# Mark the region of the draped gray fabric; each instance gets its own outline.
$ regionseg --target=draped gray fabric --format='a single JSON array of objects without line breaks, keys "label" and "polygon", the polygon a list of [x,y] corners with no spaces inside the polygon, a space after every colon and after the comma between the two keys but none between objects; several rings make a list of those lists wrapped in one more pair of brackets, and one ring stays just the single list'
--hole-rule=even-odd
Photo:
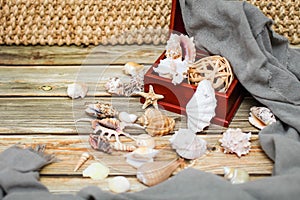
[{"label": "draped gray fabric", "polygon": [[260,199],[267,200],[280,200],[285,199],[298,200],[300,195],[300,145],[299,141],[300,123],[300,86],[299,82],[300,74],[300,54],[295,50],[289,48],[287,40],[272,31],[270,27],[271,21],[252,5],[242,2],[215,0],[180,0],[183,18],[188,34],[195,37],[196,46],[206,50],[213,54],[218,54],[224,56],[231,62],[235,74],[243,86],[259,101],[271,109],[278,119],[278,121],[259,132],[261,145],[267,154],[274,162],[274,176],[237,185],[233,185],[216,175],[192,169],[186,169],[167,181],[155,186],[136,193],[113,194],[109,192],[105,192],[97,187],[90,187],[84,188],[76,195],[52,195],[38,180],[38,170],[45,165],[50,163],[54,158],[42,155],[40,151],[24,149],[13,146],[0,154],[0,199],[11,200],[59,199],[64,200],[74,199],[97,200],[129,199],[142,200],[189,199],[256,200]]}]

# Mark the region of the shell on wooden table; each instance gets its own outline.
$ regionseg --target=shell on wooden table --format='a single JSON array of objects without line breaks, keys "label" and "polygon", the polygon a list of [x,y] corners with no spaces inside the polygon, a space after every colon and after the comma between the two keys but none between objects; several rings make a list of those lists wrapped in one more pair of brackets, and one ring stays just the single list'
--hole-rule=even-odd
[{"label": "shell on wooden table", "polygon": [[142,116],[138,119],[138,123],[142,124],[147,129],[145,129],[148,134],[152,136],[160,136],[165,135],[171,133],[174,129],[175,125],[175,121],[174,119],[163,114],[160,110],[152,108],[148,108]]},{"label": "shell on wooden table", "polygon": [[76,167],[74,168],[74,172],[75,172],[88,160],[91,156],[88,152],[84,152],[84,154],[83,152],[80,158],[77,163]]},{"label": "shell on wooden table", "polygon": [[118,119],[114,118],[104,118],[102,119],[97,119],[92,121],[92,128],[94,128],[94,130],[97,125],[99,125],[104,126],[104,127],[116,130],[117,129],[120,127],[120,121]]},{"label": "shell on wooden table", "polygon": [[146,163],[140,166],[137,170],[137,179],[144,184],[148,186],[152,186],[160,183],[168,179],[177,168],[178,168],[182,161],[181,159],[174,159],[176,160],[168,161],[158,161]]},{"label": "shell on wooden table", "polygon": [[98,162],[97,162],[90,164],[82,173],[83,177],[89,177],[94,180],[101,180],[105,179],[108,175],[110,171],[109,168],[102,164]]},{"label": "shell on wooden table", "polygon": [[252,125],[260,129],[262,129],[267,126],[277,121],[274,115],[271,111],[271,110],[266,107],[260,107],[254,106],[250,108],[250,112],[249,121]]},{"label": "shell on wooden table", "polygon": [[120,112],[118,116],[119,120],[127,123],[133,123],[137,120],[138,116],[137,115],[128,113],[124,111],[123,111],[121,112]]},{"label": "shell on wooden table", "polygon": [[247,133],[242,132],[241,129],[237,128],[238,129],[229,128],[223,133],[223,137],[218,141],[221,142],[221,145],[224,149],[224,153],[236,153],[238,157],[240,157],[249,153],[251,146],[251,142],[249,142],[249,141],[251,137],[251,132]]},{"label": "shell on wooden table", "polygon": [[237,184],[244,183],[250,180],[249,173],[245,170],[236,168],[228,167],[224,167],[224,175],[225,179],[229,180],[232,184]]},{"label": "shell on wooden table", "polygon": [[109,118],[116,117],[118,115],[118,111],[109,103],[97,102],[99,103],[91,104],[87,105],[87,107],[85,111],[88,115],[101,119],[104,118]]},{"label": "shell on wooden table", "polygon": [[126,177],[122,176],[118,176],[114,177],[108,181],[108,187],[112,192],[117,193],[121,193],[129,191],[131,186],[130,183]]},{"label": "shell on wooden table", "polygon": [[153,137],[147,134],[141,134],[137,136],[135,136],[136,141],[136,145],[139,147],[155,148],[155,141]]},{"label": "shell on wooden table", "polygon": [[96,150],[101,151],[105,153],[111,154],[112,153],[112,149],[111,145],[109,141],[106,137],[101,136],[92,134],[90,134],[89,139],[89,143],[92,148]]},{"label": "shell on wooden table", "polygon": [[79,98],[84,98],[86,95],[88,91],[88,88],[86,84],[84,83],[72,83],[74,84],[69,84],[67,87],[67,94],[70,98],[74,99]]},{"label": "shell on wooden table", "polygon": [[215,92],[211,84],[208,80],[202,80],[197,87],[196,91],[186,106],[187,119],[187,123],[188,129],[189,129],[195,133],[197,132],[201,132],[204,128],[210,125],[211,118],[212,119],[215,115],[215,110],[217,103],[216,97],[215,96]]},{"label": "shell on wooden table", "polygon": [[180,130],[174,132],[176,133],[170,138],[170,142],[173,149],[175,149],[178,155],[186,159],[196,159],[204,155],[207,149],[207,142],[204,140],[200,138],[194,133],[187,129],[178,129]]},{"label": "shell on wooden table", "polygon": [[132,62],[127,62],[124,66],[124,73],[132,76],[143,72],[144,66],[145,65],[138,64],[140,63]]},{"label": "shell on wooden table", "polygon": [[119,77],[113,77],[111,78],[106,82],[105,87],[106,91],[111,94],[122,95],[124,94],[124,85],[122,81]]},{"label": "shell on wooden table", "polygon": [[153,162],[153,158],[156,156],[159,151],[151,148],[143,147],[139,147],[132,152],[125,155],[127,163],[128,163],[134,167],[138,168],[140,166],[145,163],[149,162]]}]

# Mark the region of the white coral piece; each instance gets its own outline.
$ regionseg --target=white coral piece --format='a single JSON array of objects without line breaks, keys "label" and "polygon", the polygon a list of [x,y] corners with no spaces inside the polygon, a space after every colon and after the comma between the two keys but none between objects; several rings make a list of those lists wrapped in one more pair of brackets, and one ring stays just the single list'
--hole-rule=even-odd
[{"label": "white coral piece", "polygon": [[251,147],[251,143],[249,141],[251,136],[251,132],[247,133],[243,133],[240,128],[234,129],[230,128],[225,132],[223,133],[223,137],[219,141],[224,149],[224,153],[236,153],[238,157],[248,154]]}]

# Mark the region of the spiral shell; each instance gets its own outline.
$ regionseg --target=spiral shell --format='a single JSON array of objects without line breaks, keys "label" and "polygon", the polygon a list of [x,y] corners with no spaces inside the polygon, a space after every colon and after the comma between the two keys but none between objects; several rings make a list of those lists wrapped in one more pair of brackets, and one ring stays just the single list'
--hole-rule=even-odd
[{"label": "spiral shell", "polygon": [[176,159],[175,160],[169,161],[159,161],[146,163],[140,166],[137,170],[137,179],[144,184],[148,186],[152,186],[162,182],[169,178],[172,174],[178,167],[181,164],[182,160]]},{"label": "spiral shell", "polygon": [[221,145],[224,149],[224,153],[236,153],[238,157],[241,157],[243,155],[248,154],[251,147],[251,143],[249,141],[251,136],[251,132],[247,133],[243,133],[240,128],[234,129],[230,128],[225,132],[224,131],[223,135],[222,139],[218,140],[221,142]]},{"label": "spiral shell", "polygon": [[82,154],[75,168],[74,167],[74,172],[76,172],[86,161],[90,158],[90,154],[87,152],[86,152],[82,153]]},{"label": "spiral shell", "polygon": [[103,118],[105,119],[96,120],[96,121],[98,124],[107,128],[113,129],[115,130],[119,128],[120,126],[120,121],[118,119],[114,118]]},{"label": "spiral shell", "polygon": [[87,107],[85,111],[88,115],[99,118],[99,119],[106,118],[110,118],[114,117],[118,115],[118,111],[109,103],[105,103],[99,102],[98,103],[92,104],[87,105]]},{"label": "spiral shell", "polygon": [[138,119],[138,122],[145,126],[147,128],[145,129],[148,134],[152,136],[156,136],[158,135],[160,136],[168,134],[174,130],[175,124],[175,120],[163,114],[160,110],[152,108],[148,108],[145,112],[145,114]]},{"label": "spiral shell", "polygon": [[136,148],[135,146],[131,145],[127,145],[122,143],[116,142],[113,143],[113,148],[118,151],[126,151],[131,152],[135,150]]}]

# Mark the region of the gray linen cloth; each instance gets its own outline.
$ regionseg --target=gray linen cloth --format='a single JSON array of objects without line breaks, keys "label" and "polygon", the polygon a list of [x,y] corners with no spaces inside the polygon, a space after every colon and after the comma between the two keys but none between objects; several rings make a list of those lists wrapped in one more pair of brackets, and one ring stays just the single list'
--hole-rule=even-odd
[{"label": "gray linen cloth", "polygon": [[260,102],[270,108],[279,120],[261,131],[259,135],[261,144],[266,153],[274,162],[274,173],[271,177],[236,185],[233,185],[216,175],[192,169],[186,169],[163,183],[136,193],[113,194],[102,190],[97,187],[85,187],[76,195],[52,195],[38,180],[38,169],[51,162],[53,158],[42,155],[40,150],[35,151],[21,148],[15,146],[11,147],[0,154],[0,199],[11,200],[59,199],[63,200],[72,199],[98,200],[103,199],[107,200],[118,199],[153,200],[178,199],[201,199],[256,200],[261,199],[265,200],[300,199],[300,145],[299,141],[300,123],[300,110],[299,106],[300,100],[300,86],[299,82],[300,74],[300,53],[288,48],[287,40],[273,32],[270,27],[271,21],[253,6],[244,2],[234,2],[218,0],[180,0],[183,18],[188,34],[195,37],[197,47],[204,49],[213,54],[219,54],[226,57],[231,63],[237,77],[244,87]]}]

